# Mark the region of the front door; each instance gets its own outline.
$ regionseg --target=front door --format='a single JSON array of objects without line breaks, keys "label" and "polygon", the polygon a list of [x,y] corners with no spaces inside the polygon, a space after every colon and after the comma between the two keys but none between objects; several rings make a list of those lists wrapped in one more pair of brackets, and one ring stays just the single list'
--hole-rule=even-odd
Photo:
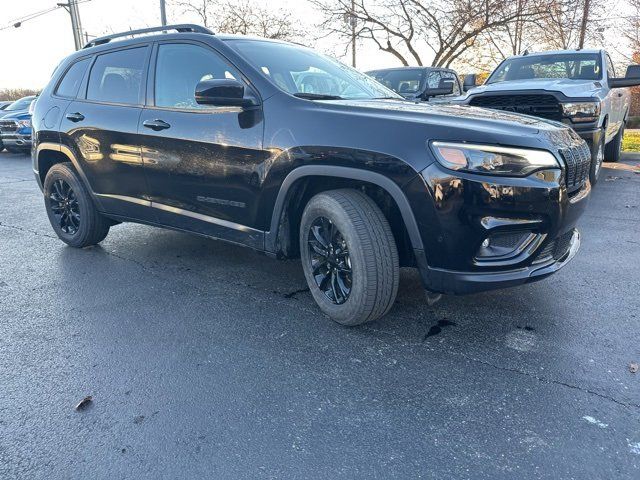
[{"label": "front door", "polygon": [[64,114],[61,127],[63,142],[72,149],[86,177],[90,187],[108,213],[133,217],[143,217],[151,211],[141,208],[146,202],[147,189],[137,135],[138,122],[141,114],[146,80],[146,68],[150,47],[144,46],[108,52],[97,56],[90,70],[85,92],[68,105]]},{"label": "front door", "polygon": [[[165,42],[157,44],[152,59],[155,69],[150,78],[150,89],[153,93],[141,115],[138,130],[152,205],[163,222],[177,227],[225,238],[233,237],[234,230],[252,235],[257,215],[256,201],[262,166],[268,155],[262,149],[263,127],[262,111],[259,107],[247,111],[237,107],[214,107],[195,103],[195,88],[200,80],[218,78],[234,78],[244,83],[246,89],[251,88],[238,71],[216,52],[204,44],[185,42]],[[260,242],[257,233],[248,243]]]}]

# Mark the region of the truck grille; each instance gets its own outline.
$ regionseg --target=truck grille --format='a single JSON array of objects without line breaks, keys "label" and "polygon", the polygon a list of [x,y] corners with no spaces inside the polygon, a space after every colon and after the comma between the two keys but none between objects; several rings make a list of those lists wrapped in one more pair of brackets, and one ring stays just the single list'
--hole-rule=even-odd
[{"label": "truck grille", "polygon": [[530,115],[558,121],[562,119],[562,111],[558,100],[552,95],[541,94],[537,95],[532,94],[528,95],[524,94],[518,95],[488,95],[476,96],[470,101],[470,105],[485,108],[501,110]]},{"label": "truck grille", "polygon": [[14,132],[16,131],[18,126],[16,121],[10,120],[0,120],[0,133],[5,133]]},{"label": "truck grille", "polygon": [[578,145],[567,149],[559,150],[565,162],[566,166],[566,184],[567,188],[570,192],[580,188],[586,181],[588,177],[591,163],[591,152],[586,142],[582,142]]}]

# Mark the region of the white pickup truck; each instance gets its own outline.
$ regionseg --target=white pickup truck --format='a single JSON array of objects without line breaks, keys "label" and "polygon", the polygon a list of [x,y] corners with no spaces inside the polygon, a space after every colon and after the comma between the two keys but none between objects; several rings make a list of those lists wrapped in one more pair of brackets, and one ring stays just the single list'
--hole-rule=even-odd
[{"label": "white pickup truck", "polygon": [[593,186],[597,181],[603,161],[618,161],[630,104],[629,92],[625,87],[640,85],[640,65],[629,65],[625,77],[618,77],[609,55],[603,50],[564,50],[522,55],[508,58],[499,64],[483,85],[476,86],[476,75],[467,75],[464,82],[465,97],[459,101],[468,105],[521,113],[558,121],[569,125],[589,144],[592,154],[590,177]]}]

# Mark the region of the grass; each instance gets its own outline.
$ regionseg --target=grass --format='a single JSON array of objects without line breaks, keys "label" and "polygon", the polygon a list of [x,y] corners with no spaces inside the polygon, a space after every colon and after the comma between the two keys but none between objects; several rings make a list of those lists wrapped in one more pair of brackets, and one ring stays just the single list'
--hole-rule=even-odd
[{"label": "grass", "polygon": [[625,131],[622,148],[623,151],[632,152],[640,152],[640,132]]}]

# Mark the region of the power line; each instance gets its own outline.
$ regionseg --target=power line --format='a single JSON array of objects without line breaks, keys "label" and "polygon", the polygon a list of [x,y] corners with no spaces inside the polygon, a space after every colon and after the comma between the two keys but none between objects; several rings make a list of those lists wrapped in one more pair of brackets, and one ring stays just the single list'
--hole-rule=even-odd
[{"label": "power line", "polygon": [[[23,22],[29,21],[64,7],[61,5],[56,5],[56,6],[29,14],[22,17],[17,18],[11,21],[6,25],[4,27],[0,27],[0,31],[12,28],[17,28],[21,26]],[[85,3],[92,0],[77,0],[76,3],[77,4]]]}]

